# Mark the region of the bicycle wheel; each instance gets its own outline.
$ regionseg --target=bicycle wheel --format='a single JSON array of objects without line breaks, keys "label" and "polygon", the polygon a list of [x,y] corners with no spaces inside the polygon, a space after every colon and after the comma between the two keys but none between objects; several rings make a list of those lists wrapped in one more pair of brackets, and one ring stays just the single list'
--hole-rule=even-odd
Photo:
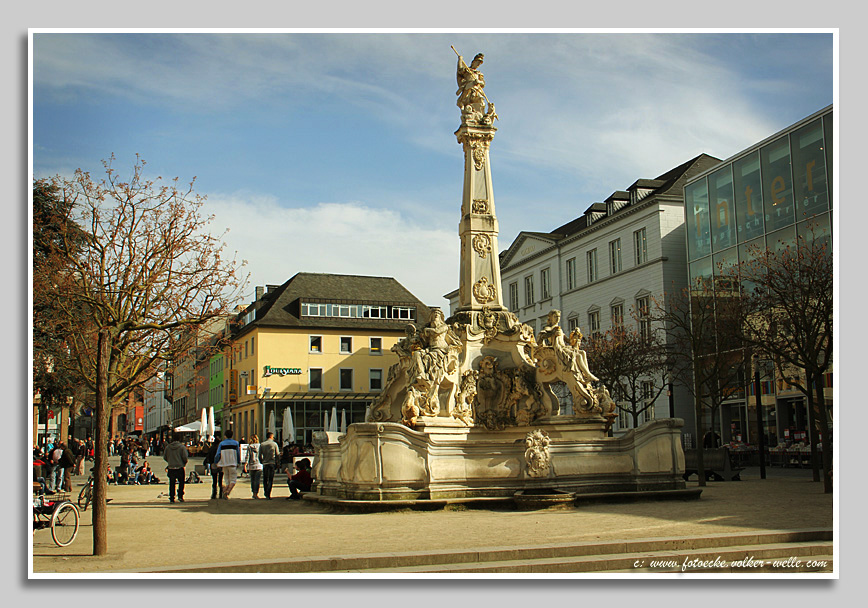
[{"label": "bicycle wheel", "polygon": [[90,498],[89,496],[91,488],[90,484],[88,481],[81,490],[78,497],[77,502],[78,507],[83,511],[86,511]]},{"label": "bicycle wheel", "polygon": [[92,501],[93,493],[93,487],[92,483],[88,482],[82,489],[79,495],[77,503],[79,508],[83,511],[86,511],[89,505]]},{"label": "bicycle wheel", "polygon": [[79,527],[80,515],[76,506],[70,502],[64,502],[54,510],[50,523],[52,538],[57,545],[63,547],[68,545],[73,542],[77,534]]}]

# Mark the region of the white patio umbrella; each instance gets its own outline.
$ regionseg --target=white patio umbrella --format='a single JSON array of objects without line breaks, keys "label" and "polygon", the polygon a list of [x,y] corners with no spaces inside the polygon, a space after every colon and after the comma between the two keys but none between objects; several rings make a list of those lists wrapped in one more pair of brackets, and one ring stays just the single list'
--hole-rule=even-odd
[{"label": "white patio umbrella", "polygon": [[295,438],[295,432],[292,417],[292,413],[290,407],[286,407],[284,411],[283,420],[283,435],[284,441],[294,442]]},{"label": "white patio umbrella", "polygon": [[340,431],[342,434],[346,434],[347,428],[346,410],[342,408],[341,418]]},{"label": "white patio umbrella", "polygon": [[215,437],[216,426],[214,410],[213,406],[209,407],[207,427],[207,432],[209,441],[214,441]]},{"label": "white patio umbrella", "polygon": [[272,410],[269,414],[268,424],[265,431],[276,434],[276,421],[275,412]]},{"label": "white patio umbrella", "polygon": [[323,430],[328,432],[329,428],[329,418],[328,411],[324,411],[324,417]]},{"label": "white patio umbrella", "polygon": [[338,428],[337,411],[336,406],[333,406],[329,427],[329,431],[333,432],[337,432]]},{"label": "white patio umbrella", "polygon": [[207,415],[207,411],[203,406],[202,411],[199,432],[199,436],[201,441],[205,440],[207,436],[208,419]]}]

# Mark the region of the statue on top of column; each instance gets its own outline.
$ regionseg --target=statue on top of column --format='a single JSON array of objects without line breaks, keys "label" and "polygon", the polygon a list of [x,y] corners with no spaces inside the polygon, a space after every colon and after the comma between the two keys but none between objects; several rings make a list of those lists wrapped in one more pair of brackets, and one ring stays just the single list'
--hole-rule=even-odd
[{"label": "statue on top of column", "polygon": [[[483,73],[478,69],[483,64],[484,54],[478,53],[468,66],[462,56],[452,47],[458,56],[457,76],[458,89],[456,93],[458,97],[457,104],[461,110],[462,124],[491,125],[496,116],[494,104],[489,101],[484,91],[485,82]],[[488,107],[487,112],[485,106],[488,101]]]}]

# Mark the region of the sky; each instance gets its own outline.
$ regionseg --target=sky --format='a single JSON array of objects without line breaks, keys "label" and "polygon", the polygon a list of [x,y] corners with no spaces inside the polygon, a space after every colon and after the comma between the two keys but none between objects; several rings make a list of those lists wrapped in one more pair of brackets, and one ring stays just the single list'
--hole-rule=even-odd
[{"label": "sky", "polygon": [[459,127],[453,46],[468,60],[483,51],[487,97],[495,104],[499,118],[490,153],[500,250],[505,250],[522,230],[547,232],[581,215],[587,207],[642,178],[653,178],[703,152],[724,159],[833,103],[833,35],[825,31],[769,32],[491,32],[365,33],[361,32],[187,33],[36,32],[32,37],[32,170],[34,177],[70,176],[77,167],[101,177],[103,160],[115,155],[114,169],[128,176],[137,154],[146,161],[149,175],[195,182],[195,191],[207,197],[203,212],[214,215],[211,232],[225,235],[228,250],[247,262],[251,299],[255,285],[281,284],[299,271],[393,277],[429,306],[449,307],[443,295],[457,288],[459,256],[458,227],[463,175],[463,152],[453,133]]}]

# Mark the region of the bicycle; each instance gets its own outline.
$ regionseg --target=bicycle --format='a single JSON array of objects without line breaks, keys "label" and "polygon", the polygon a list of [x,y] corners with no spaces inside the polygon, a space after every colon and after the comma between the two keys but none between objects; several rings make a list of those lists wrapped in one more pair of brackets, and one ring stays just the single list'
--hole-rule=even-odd
[{"label": "bicycle", "polygon": [[34,533],[38,529],[50,528],[52,539],[57,546],[64,547],[72,543],[76,538],[80,522],[80,514],[78,508],[69,499],[69,494],[58,492],[50,496],[44,495],[40,490],[35,492],[33,500],[33,525]]},{"label": "bicycle", "polygon": [[93,499],[94,477],[94,470],[93,466],[90,470],[90,475],[84,486],[79,494],[77,502],[78,506],[82,511],[86,511]]}]

